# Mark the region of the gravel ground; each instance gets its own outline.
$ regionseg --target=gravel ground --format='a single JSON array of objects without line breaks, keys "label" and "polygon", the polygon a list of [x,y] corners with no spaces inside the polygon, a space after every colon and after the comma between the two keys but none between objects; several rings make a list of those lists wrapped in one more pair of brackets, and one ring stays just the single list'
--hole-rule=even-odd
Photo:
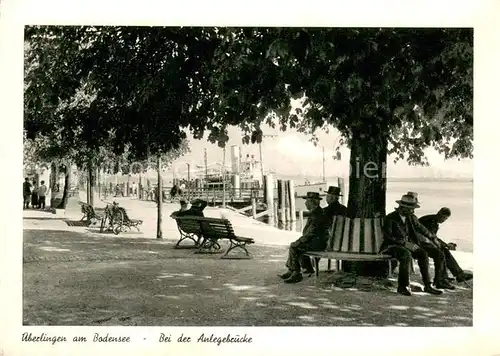
[{"label": "gravel ground", "polygon": [[[248,247],[254,258],[247,260],[221,260],[219,254],[194,254],[193,249],[173,249],[173,241],[135,238],[123,238],[110,235],[83,233],[85,228],[46,230],[41,227],[24,230],[23,301],[23,321],[25,325],[74,325],[203,326],[415,326],[472,326],[472,289],[460,288],[437,297],[416,292],[411,298],[396,295],[394,287],[388,288],[377,282],[370,287],[343,289],[333,286],[336,273],[322,273],[319,278],[311,277],[296,285],[285,285],[276,275],[282,273],[287,251],[286,247],[255,245]],[[420,280],[418,272],[412,279]]]}]

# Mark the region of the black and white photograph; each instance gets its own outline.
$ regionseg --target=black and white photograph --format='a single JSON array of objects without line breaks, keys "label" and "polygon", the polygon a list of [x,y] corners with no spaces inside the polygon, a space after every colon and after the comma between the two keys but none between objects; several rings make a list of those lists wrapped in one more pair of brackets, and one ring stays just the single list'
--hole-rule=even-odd
[{"label": "black and white photograph", "polygon": [[22,258],[19,269],[19,343],[50,346],[83,344],[170,344],[244,348],[259,343],[260,327],[319,332],[327,340],[330,332],[391,327],[403,332],[422,326],[430,331],[451,328],[465,332],[477,324],[474,278],[486,279],[477,270],[477,193],[477,151],[475,73],[478,33],[472,24],[432,26],[336,25],[228,25],[82,22],[51,23],[46,21],[22,24],[22,124],[22,159],[11,183],[15,202],[7,209],[22,212],[22,237],[5,237]]},{"label": "black and white photograph", "polygon": [[114,325],[157,326],[165,325],[296,326],[472,326],[472,301],[473,28],[324,28],[69,26],[26,26],[25,33],[23,271],[23,324],[28,325]]}]

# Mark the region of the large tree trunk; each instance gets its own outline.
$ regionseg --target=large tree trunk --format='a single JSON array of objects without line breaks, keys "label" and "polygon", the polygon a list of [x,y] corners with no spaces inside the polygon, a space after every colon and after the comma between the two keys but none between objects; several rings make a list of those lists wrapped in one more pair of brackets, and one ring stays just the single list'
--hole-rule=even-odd
[{"label": "large tree trunk", "polygon": [[87,179],[87,203],[92,206],[94,206],[94,180],[93,167],[92,160],[89,159],[87,165],[88,178]]},{"label": "large tree trunk", "polygon": [[[387,147],[388,143],[387,138],[379,131],[371,126],[366,126],[361,130],[354,131],[351,143],[350,167],[348,205],[348,215],[352,218],[373,218],[385,216],[386,198],[386,181]],[[384,277],[388,275],[388,267],[386,262],[348,262],[346,261],[342,263],[342,270],[348,272],[353,272],[360,275],[369,276],[377,276]]]},{"label": "large tree trunk", "polygon": [[57,184],[59,177],[59,173],[58,166],[56,163],[52,162],[51,165],[51,170],[49,186],[52,192],[53,193],[57,192]]},{"label": "large tree trunk", "polygon": [[101,196],[101,181],[100,177],[101,173],[101,170],[99,166],[96,166],[96,175],[97,187],[98,197],[100,200]]},{"label": "large tree trunk", "polygon": [[57,205],[57,209],[64,209],[66,208],[69,196],[70,180],[71,166],[65,166],[65,174],[64,187],[62,199],[58,206]]},{"label": "large tree trunk", "polygon": [[161,166],[162,168],[161,156],[162,155],[158,154],[157,163],[157,175],[158,181],[157,194],[157,239],[162,239],[162,197],[162,183]]}]

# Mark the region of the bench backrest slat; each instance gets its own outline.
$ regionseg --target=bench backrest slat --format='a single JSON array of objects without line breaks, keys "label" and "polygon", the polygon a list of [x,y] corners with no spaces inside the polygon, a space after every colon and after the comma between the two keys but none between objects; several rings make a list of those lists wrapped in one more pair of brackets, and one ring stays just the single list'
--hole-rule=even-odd
[{"label": "bench backrest slat", "polygon": [[383,232],[382,228],[383,218],[355,218],[353,219],[342,216],[335,216],[329,231],[326,251],[353,253],[360,253],[377,254],[383,242]]},{"label": "bench backrest slat", "polygon": [[174,217],[177,223],[179,228],[185,233],[192,234],[199,234],[201,233],[201,229],[199,221],[193,217],[194,218],[176,218]]},{"label": "bench backrest slat", "polygon": [[204,218],[201,224],[202,229],[203,233],[206,237],[213,238],[231,238],[235,236],[233,228],[229,220],[225,219],[209,218]]}]

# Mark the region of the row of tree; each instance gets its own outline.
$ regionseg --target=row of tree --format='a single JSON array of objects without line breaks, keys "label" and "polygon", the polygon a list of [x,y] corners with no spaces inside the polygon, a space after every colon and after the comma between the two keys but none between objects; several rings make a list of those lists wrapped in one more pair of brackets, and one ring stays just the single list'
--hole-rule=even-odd
[{"label": "row of tree", "polygon": [[[426,164],[424,149],[432,146],[446,157],[472,157],[473,118],[472,113],[473,29],[349,28],[249,28],[159,27],[34,26],[25,28],[25,129],[29,140],[41,136],[57,143],[56,150],[90,168],[98,161],[101,150],[120,156],[127,150],[131,159],[144,159],[178,150],[189,129],[197,140],[206,137],[223,148],[228,139],[227,125],[239,126],[244,132],[242,143],[261,142],[263,124],[278,125],[283,130],[294,128],[311,135],[314,142],[316,130],[338,129],[342,136],[341,143],[351,147],[351,167],[363,167],[371,163],[370,177],[363,174],[350,174],[348,208],[350,216],[365,217],[385,215],[386,197],[386,162],[389,153],[412,164]],[[299,99],[303,107],[292,110],[291,101]]]}]

